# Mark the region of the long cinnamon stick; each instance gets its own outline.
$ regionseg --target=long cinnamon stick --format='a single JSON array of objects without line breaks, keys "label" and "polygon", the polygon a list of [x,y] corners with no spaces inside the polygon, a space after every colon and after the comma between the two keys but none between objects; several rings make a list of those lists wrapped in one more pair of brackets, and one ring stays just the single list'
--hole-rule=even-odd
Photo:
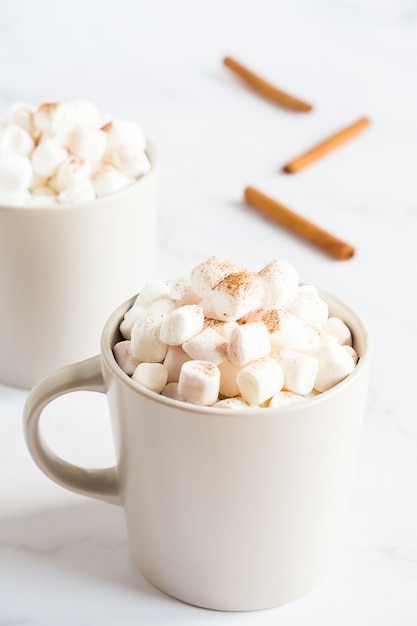
[{"label": "long cinnamon stick", "polygon": [[367,127],[370,123],[369,119],[364,117],[358,120],[354,123],[331,136],[311,149],[292,160],[283,167],[283,171],[287,173],[295,173],[306,167],[332,150],[338,147],[352,138]]},{"label": "long cinnamon stick", "polygon": [[231,57],[227,56],[223,61],[224,65],[235,72],[250,86],[261,95],[279,105],[292,110],[302,112],[307,112],[313,109],[311,105],[281,90],[259,76],[247,68]]},{"label": "long cinnamon stick", "polygon": [[244,192],[245,200],[254,207],[288,229],[314,244],[333,257],[338,260],[346,260],[350,258],[354,255],[355,249],[350,245],[334,236],[298,214],[294,212],[275,200],[252,187],[247,187]]}]

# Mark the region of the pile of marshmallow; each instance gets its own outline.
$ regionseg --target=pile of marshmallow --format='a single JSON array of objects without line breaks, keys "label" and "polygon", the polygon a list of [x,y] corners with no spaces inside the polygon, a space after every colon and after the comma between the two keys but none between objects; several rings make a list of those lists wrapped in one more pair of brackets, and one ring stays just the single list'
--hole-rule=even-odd
[{"label": "pile of marshmallow", "polygon": [[61,103],[44,103],[37,107],[21,103],[15,104],[0,122],[0,204],[10,206],[50,206],[62,204],[87,202],[119,191],[129,186],[151,169],[146,152],[146,140],[142,128],[135,122],[118,120],[102,114],[94,104],[80,99]]},{"label": "pile of marshmallow", "polygon": [[300,285],[297,270],[286,260],[273,260],[256,274],[222,257],[213,256],[193,268],[189,276],[169,283],[154,281],[147,283],[119,325],[123,339],[113,346],[114,357],[120,368],[138,384],[170,398],[199,405],[223,408],[275,407],[290,404],[325,391],[342,381],[355,367],[358,357],[353,347],[350,329],[340,318],[328,316],[328,306],[312,285]]}]

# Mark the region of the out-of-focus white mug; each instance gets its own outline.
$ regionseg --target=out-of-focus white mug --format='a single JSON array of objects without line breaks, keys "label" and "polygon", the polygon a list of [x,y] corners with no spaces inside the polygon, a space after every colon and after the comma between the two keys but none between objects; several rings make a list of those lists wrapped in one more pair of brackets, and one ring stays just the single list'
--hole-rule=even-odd
[{"label": "out-of-focus white mug", "polygon": [[158,160],[154,147],[148,144],[147,153],[151,162],[151,171],[123,191],[83,204],[41,208],[0,206],[0,382],[18,386],[29,387],[47,373],[71,362],[84,359],[99,351],[101,331],[106,320],[117,305],[136,291],[152,276],[156,241]]},{"label": "out-of-focus white mug", "polygon": [[[330,314],[342,318],[351,328],[359,361],[354,371],[343,381],[325,393],[287,407],[232,410],[196,406],[163,397],[137,385],[117,366],[111,348],[120,339],[119,324],[133,299],[118,308],[108,321],[102,334],[101,355],[57,371],[40,381],[28,395],[24,416],[26,441],[36,463],[55,482],[73,491],[122,505],[124,509],[132,557],[144,576],[158,588],[185,602],[212,609],[243,611],[276,606],[293,600],[309,592],[330,575],[335,558],[341,546],[352,487],[370,366],[370,347],[367,333],[360,319],[351,309],[331,296],[321,293],[329,305]],[[117,467],[93,470],[76,467],[57,457],[40,435],[40,417],[46,405],[58,396],[76,390],[98,391],[107,394],[115,442]]]}]

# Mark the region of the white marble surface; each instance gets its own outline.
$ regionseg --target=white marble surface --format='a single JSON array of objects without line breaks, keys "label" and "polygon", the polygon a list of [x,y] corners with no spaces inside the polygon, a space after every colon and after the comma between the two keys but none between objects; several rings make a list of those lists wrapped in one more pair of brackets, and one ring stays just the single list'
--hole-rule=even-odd
[{"label": "white marble surface", "polygon": [[[144,580],[129,560],[122,510],[66,492],[44,477],[30,458],[22,438],[21,417],[26,391],[0,385],[0,625],[59,626],[162,624],[348,625],[409,626],[417,624],[417,427],[414,394],[416,377],[417,235],[417,8],[415,0],[296,0],[292,2],[215,0],[202,4],[187,0],[150,2],[74,0],[70,3],[20,1],[2,3],[0,23],[0,113],[17,100],[33,101],[86,97],[118,116],[138,119],[157,145],[162,162],[157,277],[171,279],[210,254],[223,254],[257,269],[274,257],[286,257],[298,268],[303,278],[339,295],[361,311],[374,337],[374,362],[353,499],[344,548],[333,578],[309,596],[281,608],[253,613],[218,613],[187,606],[160,593]],[[56,402],[45,417],[45,433],[59,452],[77,463],[106,464],[113,459],[104,397],[80,393]],[[242,205],[242,191],[247,184],[254,184],[357,246],[357,255],[348,262],[335,262]],[[225,54],[231,54],[315,105],[311,114],[288,113],[262,100],[239,84],[220,61]],[[363,115],[371,116],[373,126],[349,144],[294,177],[278,172],[283,163],[320,138]]]}]

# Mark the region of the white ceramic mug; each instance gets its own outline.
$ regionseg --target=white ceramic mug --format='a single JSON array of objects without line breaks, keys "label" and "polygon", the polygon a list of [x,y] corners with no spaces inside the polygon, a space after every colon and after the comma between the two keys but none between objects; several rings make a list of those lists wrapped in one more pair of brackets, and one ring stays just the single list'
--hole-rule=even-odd
[{"label": "white ceramic mug", "polygon": [[[331,296],[321,293],[328,303],[331,314],[342,318],[352,331],[359,362],[352,374],[332,389],[313,398],[285,407],[270,409],[230,410],[196,406],[160,396],[134,383],[117,365],[111,347],[120,339],[119,324],[133,300],[118,308],[108,321],[102,334],[101,355],[60,370],[40,381],[29,394],[25,407],[25,434],[29,449],[36,463],[50,478],[70,490],[124,506],[131,552],[134,560],[145,577],[158,588],[183,601],[203,607],[222,610],[249,610],[277,606],[302,596],[328,577],[341,544],[352,486],[370,365],[370,349],[367,333],[359,317],[345,305]],[[93,470],[76,467],[57,457],[40,436],[40,417],[47,404],[60,395],[77,390],[99,391],[107,395],[115,442],[117,467]]]},{"label": "white ceramic mug", "polygon": [[117,305],[136,291],[152,276],[156,241],[158,164],[155,149],[148,144],[147,152],[151,162],[151,171],[125,190],[88,203],[41,208],[0,206],[0,382],[28,388],[47,373],[71,362],[84,359],[99,351],[101,331],[106,320]]}]

